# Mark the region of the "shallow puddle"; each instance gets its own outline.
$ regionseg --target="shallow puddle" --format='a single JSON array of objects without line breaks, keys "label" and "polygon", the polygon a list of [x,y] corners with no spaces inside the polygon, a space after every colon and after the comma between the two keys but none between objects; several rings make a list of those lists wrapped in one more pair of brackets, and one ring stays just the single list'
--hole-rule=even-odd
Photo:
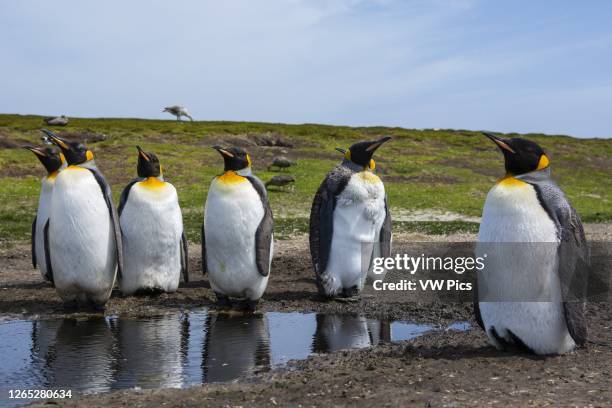
[{"label": "shallow puddle", "polygon": [[283,366],[291,359],[304,359],[314,353],[326,353],[344,349],[369,347],[385,342],[411,339],[432,330],[469,330],[469,324],[462,322],[455,323],[446,328],[405,322],[371,319],[358,315],[286,313],[244,314],[209,313],[204,310],[139,319],[131,318],[103,317],[84,319],[31,320],[17,320],[0,323],[0,353],[2,360],[0,367],[0,405],[12,406],[28,402],[8,399],[10,389],[71,389],[74,397],[84,393],[108,392],[115,389],[185,387],[210,382],[231,381],[241,376]]}]

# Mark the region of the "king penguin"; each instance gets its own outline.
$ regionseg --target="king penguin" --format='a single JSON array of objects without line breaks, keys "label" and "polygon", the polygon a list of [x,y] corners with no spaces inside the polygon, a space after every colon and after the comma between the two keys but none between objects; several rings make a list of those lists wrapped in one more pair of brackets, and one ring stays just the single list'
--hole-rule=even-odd
[{"label": "king penguin", "polygon": [[155,154],[144,151],[138,146],[137,178],[129,183],[122,193],[118,210],[122,235],[124,259],[124,267],[119,285],[122,293],[127,296],[139,291],[150,292],[173,292],[178,289],[181,272],[186,283],[188,281],[188,270],[187,243],[184,232],[181,209],[179,205],[177,192],[174,186],[164,180],[159,160]]},{"label": "king penguin", "polygon": [[321,295],[328,297],[354,297],[361,291],[370,272],[373,256],[389,257],[390,253],[391,235],[391,217],[383,183],[379,177],[374,174],[375,163],[372,157],[375,151],[391,138],[384,137],[378,140],[355,143],[348,150],[336,149],[345,154],[344,160],[328,173],[315,195],[310,215],[310,250],[318,288]]},{"label": "king penguin", "polygon": [[120,229],[109,186],[95,164],[93,152],[79,142],[71,142],[60,138],[47,130],[48,138],[61,149],[66,159],[68,166],[58,174],[53,191],[49,219],[44,229],[45,252],[48,269],[50,264],[52,275],[57,292],[65,303],[86,305],[102,308],[109,298],[118,272],[121,276],[123,261]]},{"label": "king penguin", "polygon": [[499,349],[516,348],[539,355],[562,354],[584,344],[587,337],[587,328],[584,299],[588,276],[588,250],[580,217],[568,201],[563,192],[551,178],[549,160],[542,148],[534,142],[520,138],[508,139],[485,133],[499,148],[504,155],[506,174],[489,192],[485,201],[476,250],[477,255],[484,258],[484,268],[477,273],[477,300],[475,304],[476,320],[486,333],[491,344]]},{"label": "king penguin", "polygon": [[273,218],[264,184],[252,173],[250,156],[245,150],[237,147],[226,148],[218,146],[213,146],[224,158],[224,173],[214,178],[210,186],[205,206],[202,236],[203,262],[203,273],[208,271],[210,283],[219,303],[225,307],[232,298],[244,300],[249,308],[254,309],[258,301],[267,287],[273,251]]},{"label": "king penguin", "polygon": [[44,227],[48,219],[51,202],[52,193],[56,178],[59,172],[65,165],[65,160],[57,147],[48,147],[40,148],[29,146],[24,147],[36,155],[47,171],[47,175],[42,178],[37,214],[32,223],[31,249],[32,263],[34,268],[39,268],[42,276],[46,281],[53,282],[52,276],[47,269],[44,248]]}]

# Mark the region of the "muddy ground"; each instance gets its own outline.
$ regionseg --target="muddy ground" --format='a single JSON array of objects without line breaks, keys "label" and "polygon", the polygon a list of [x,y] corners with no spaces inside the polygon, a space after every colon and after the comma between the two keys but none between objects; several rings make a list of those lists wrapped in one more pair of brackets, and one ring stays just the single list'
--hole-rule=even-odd
[{"label": "muddy ground", "polygon": [[[385,292],[366,291],[358,302],[323,301],[316,293],[308,252],[307,237],[302,236],[278,242],[269,287],[259,307],[260,311],[301,311],[363,313],[367,315],[444,324],[459,320],[469,320],[474,328],[466,332],[437,332],[409,341],[312,357],[292,364],[290,369],[276,370],[229,384],[207,384],[201,387],[179,390],[172,389],[119,391],[104,395],[87,396],[70,401],[52,401],[58,405],[99,407],[114,406],[230,406],[463,406],[486,405],[539,406],[609,406],[612,402],[611,372],[612,352],[612,314],[609,303],[590,303],[588,309],[590,341],[587,347],[565,356],[551,357],[536,357],[516,352],[500,352],[489,346],[484,335],[473,320],[471,304],[418,302],[404,294],[399,296]],[[28,245],[18,245],[0,252],[0,318],[76,315],[64,309],[53,289],[41,281],[38,271],[31,269]],[[198,307],[214,307],[214,297],[205,278],[200,273],[199,247],[191,246],[190,257],[192,282],[183,285],[177,294],[123,299],[115,292],[104,312],[109,315],[142,316]],[[395,237],[396,242],[422,240],[455,242],[474,240],[472,234],[438,237],[410,234]],[[589,239],[611,242],[612,224],[587,225]]]}]

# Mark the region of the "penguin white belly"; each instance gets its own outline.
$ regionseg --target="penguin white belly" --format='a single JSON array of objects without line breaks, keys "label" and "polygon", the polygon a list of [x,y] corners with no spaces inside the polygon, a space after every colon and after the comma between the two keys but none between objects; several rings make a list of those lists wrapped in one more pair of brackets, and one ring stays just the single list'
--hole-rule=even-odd
[{"label": "penguin white belly", "polygon": [[215,178],[211,184],[205,208],[204,228],[205,232],[207,266],[211,286],[214,291],[232,297],[258,300],[266,289],[269,275],[265,277],[260,274],[256,265],[255,242],[256,231],[264,215],[264,209],[259,195],[248,180],[224,183]]},{"label": "penguin white belly", "polygon": [[55,177],[44,177],[42,182],[36,221],[35,252],[37,262],[41,275],[44,279],[47,272],[44,245],[44,227],[49,217],[53,188],[55,180]]},{"label": "penguin white belly", "polygon": [[117,266],[115,241],[111,219],[102,191],[94,176],[89,170],[78,167],[69,167],[57,176],[51,206],[49,232],[51,259],[55,285],[59,295],[65,301],[93,302],[101,305],[107,301],[114,284]]},{"label": "penguin white belly", "polygon": [[159,182],[152,184],[146,181],[135,183],[132,187],[120,218],[120,222],[123,238],[124,267],[119,285],[122,293],[128,295],[142,289],[155,289],[167,292],[173,292],[177,290],[179,284],[181,269],[181,239],[183,231],[182,215],[176,190],[171,184]]},{"label": "penguin white belly", "polygon": [[338,198],[333,217],[333,233],[330,253],[327,267],[322,277],[322,283],[328,295],[336,295],[344,289],[349,289],[356,286],[359,291],[363,288],[370,264],[374,247],[379,235],[385,216],[385,207],[384,200],[385,196],[384,185],[377,176],[369,172],[361,172],[353,175]]},{"label": "penguin white belly", "polygon": [[565,353],[573,349],[575,344],[567,329],[561,297],[560,281],[557,272],[557,250],[559,241],[555,225],[539,202],[534,188],[528,184],[512,179],[499,182],[489,193],[484,207],[477,248],[477,256],[487,255],[484,270],[478,273],[479,298],[483,300],[479,304],[482,319],[491,343],[497,347],[501,346],[492,334],[492,329],[507,341],[512,342],[510,331],[537,354]]}]

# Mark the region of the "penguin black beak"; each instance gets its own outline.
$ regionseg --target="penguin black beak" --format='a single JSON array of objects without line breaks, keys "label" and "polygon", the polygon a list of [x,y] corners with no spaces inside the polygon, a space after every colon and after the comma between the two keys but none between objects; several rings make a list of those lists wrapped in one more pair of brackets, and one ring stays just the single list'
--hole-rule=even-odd
[{"label": "penguin black beak", "polygon": [[221,146],[216,145],[211,147],[216,150],[222,155],[229,158],[233,158],[235,157],[234,154],[233,154]]},{"label": "penguin black beak", "polygon": [[386,136],[374,142],[369,146],[366,149],[367,152],[372,152],[372,153],[377,149],[383,144],[388,141],[392,139],[390,136]]},{"label": "penguin black beak", "polygon": [[346,149],[341,148],[337,147],[336,146],[335,150],[343,154],[347,153],[346,152]]},{"label": "penguin black beak", "polygon": [[140,146],[136,146],[138,150],[139,154],[140,158],[141,157],[148,162],[150,161],[150,157],[142,150]]},{"label": "penguin black beak", "polygon": [[41,129],[41,131],[45,133],[51,141],[63,150],[65,151],[70,150],[70,146],[62,139],[57,136],[52,132],[46,129]]},{"label": "penguin black beak", "polygon": [[497,136],[491,133],[487,132],[483,132],[483,134],[491,140],[498,145],[499,148],[512,153],[514,154],[516,153],[507,143],[504,139]]},{"label": "penguin black beak", "polygon": [[41,157],[47,157],[47,155],[45,151],[39,148],[34,147],[30,146],[24,146],[24,148],[32,152],[38,156]]}]

